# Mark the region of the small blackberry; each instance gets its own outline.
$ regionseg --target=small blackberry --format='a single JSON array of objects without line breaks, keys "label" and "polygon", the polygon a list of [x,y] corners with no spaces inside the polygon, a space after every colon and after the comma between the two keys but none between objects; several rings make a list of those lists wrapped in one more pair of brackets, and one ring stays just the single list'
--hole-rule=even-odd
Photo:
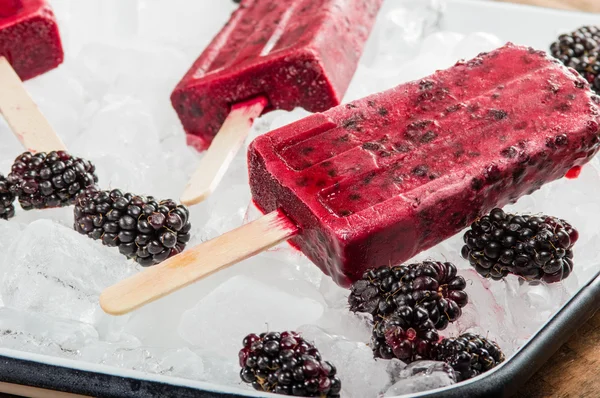
[{"label": "small blackberry", "polygon": [[456,338],[446,338],[431,347],[431,359],[446,362],[452,366],[456,373],[458,381],[466,380],[477,376],[493,368],[505,360],[505,356],[496,344],[481,336],[470,333],[466,333]]},{"label": "small blackberry", "polygon": [[600,28],[593,26],[585,26],[569,34],[564,34],[559,36],[558,40],[551,45],[550,49],[553,56],[563,62],[566,66],[571,67],[579,72],[591,85],[595,92],[600,93]]},{"label": "small blackberry", "polygon": [[150,266],[161,262],[183,250],[190,238],[189,232],[191,227],[188,208],[182,205],[178,205],[172,200],[157,201],[152,197],[137,196],[130,193],[124,193],[117,189],[110,191],[101,191],[94,187],[90,187],[80,194],[76,200],[74,212],[75,217],[74,228],[78,233],[85,234],[93,239],[101,239],[104,245],[112,247],[119,247],[120,253],[134,260],[143,266]]},{"label": "small blackberry", "polygon": [[457,275],[457,270],[454,264],[428,261],[420,263],[380,268],[368,271],[364,274],[362,279],[354,283],[348,299],[351,311],[369,313],[375,316],[385,317],[394,313],[400,307],[407,305],[412,307],[417,304],[428,311],[429,317],[439,331],[446,328],[449,322],[455,321],[462,313],[461,307],[465,306],[469,300],[465,290],[466,282],[463,277]]},{"label": "small blackberry", "polygon": [[64,151],[53,152],[47,153],[41,152],[34,154],[26,152],[17,157],[7,178],[23,209],[25,210],[51,208],[72,205],[77,195],[86,187],[94,185],[98,181],[95,171],[95,167],[89,161],[74,157]]},{"label": "small blackberry", "polygon": [[428,311],[422,307],[418,306],[413,307],[406,305],[396,309],[393,315],[385,318],[375,318],[375,322],[372,339],[372,348],[375,356],[386,359],[397,358],[407,363],[420,359],[429,359],[431,345],[439,340],[439,336],[434,324],[429,317]]},{"label": "small blackberry", "polygon": [[557,282],[569,276],[573,267],[573,253],[572,248],[578,238],[578,232],[566,221],[549,216],[517,215],[506,213],[502,209],[495,208],[489,215],[482,217],[474,223],[464,236],[465,245],[462,249],[462,255],[482,276],[500,280],[509,273],[518,275],[528,280],[541,280],[548,283]]},{"label": "small blackberry", "polygon": [[295,332],[287,332],[279,333],[272,332],[259,334],[249,334],[243,341],[243,347],[238,354],[241,368],[240,377],[246,383],[251,384],[256,390],[281,394],[307,397],[340,398],[341,383],[336,374],[336,368],[329,361],[323,361],[318,350]]},{"label": "small blackberry", "polygon": [[0,172],[0,219],[8,220],[13,217],[15,213],[14,202],[16,197],[14,193],[11,189],[11,185],[4,176]]}]

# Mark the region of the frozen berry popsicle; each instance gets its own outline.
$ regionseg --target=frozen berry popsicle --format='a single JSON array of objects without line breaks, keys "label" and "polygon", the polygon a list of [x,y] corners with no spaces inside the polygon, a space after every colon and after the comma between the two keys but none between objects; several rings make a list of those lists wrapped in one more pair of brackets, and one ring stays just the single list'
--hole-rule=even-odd
[{"label": "frozen berry popsicle", "polygon": [[63,52],[56,19],[47,1],[39,0],[0,0],[0,111],[17,137],[28,150],[47,152],[55,150],[64,150],[65,146],[47,122],[23,87],[22,81],[33,78],[58,66],[63,60]]},{"label": "frozen berry popsicle", "polygon": [[562,177],[573,167],[584,165],[599,149],[600,97],[592,94],[585,80],[542,52],[509,44],[501,48],[427,77],[309,117],[257,138],[249,148],[250,185],[255,203],[266,215],[255,221],[201,245],[152,269],[139,274],[106,291],[101,303],[107,312],[123,313],[153,300],[284,240],[288,239],[340,285],[345,286],[358,279],[369,268],[399,263],[453,235],[494,207],[502,206],[538,189],[544,184]]},{"label": "frozen berry popsicle", "polygon": [[6,57],[9,62],[22,80],[33,78],[54,68],[61,64],[63,60],[63,52],[56,19],[48,3],[42,0],[0,0],[0,56]]},{"label": "frozen berry popsicle", "polygon": [[277,109],[291,110],[300,106],[311,112],[321,112],[339,104],[351,80],[381,4],[383,0],[295,0],[291,1],[243,0],[228,22],[183,78],[172,93],[171,99],[188,136],[188,142],[199,150],[210,148],[182,196],[184,204],[197,204],[213,191],[246,137],[254,118],[266,111]]}]

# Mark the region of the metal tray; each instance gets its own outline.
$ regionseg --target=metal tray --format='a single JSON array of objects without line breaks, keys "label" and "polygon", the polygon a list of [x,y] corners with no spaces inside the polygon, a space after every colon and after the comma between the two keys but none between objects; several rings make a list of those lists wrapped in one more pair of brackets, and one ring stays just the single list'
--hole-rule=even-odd
[{"label": "metal tray", "polygon": [[[213,398],[275,396],[201,382],[149,374],[99,365],[0,348],[0,391],[30,395],[31,391],[19,390],[17,385],[91,396],[114,397],[190,397]],[[458,385],[413,395],[413,397],[507,397],[515,393],[575,331],[576,327],[591,317],[599,307],[600,299],[600,272],[584,286],[522,347],[502,365],[487,373]],[[498,35],[501,39],[542,49],[546,49],[554,37],[561,31],[572,30],[582,25],[598,23],[598,15],[513,5],[482,0],[448,0],[449,7],[442,23],[442,29],[464,33],[483,31]]]}]

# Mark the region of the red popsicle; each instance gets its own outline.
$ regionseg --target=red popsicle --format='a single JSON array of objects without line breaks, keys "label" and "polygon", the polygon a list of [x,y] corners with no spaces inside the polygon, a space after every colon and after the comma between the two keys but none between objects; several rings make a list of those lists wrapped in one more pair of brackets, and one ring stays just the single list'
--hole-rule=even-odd
[{"label": "red popsicle", "polygon": [[300,106],[311,112],[324,111],[339,104],[352,78],[382,0],[297,0],[281,2],[266,0],[243,0],[229,21],[193,65],[172,93],[171,99],[188,136],[188,142],[199,150],[210,148],[182,197],[182,202],[189,205],[198,203],[214,190],[233,157],[242,145],[255,117],[266,111],[277,109],[291,110]]},{"label": "red popsicle", "polygon": [[46,72],[60,65],[63,60],[63,52],[57,23],[51,8],[45,0],[0,0],[0,56],[6,57],[21,79],[26,80]]},{"label": "red popsicle", "polygon": [[45,0],[0,0],[0,111],[6,119],[14,133],[26,149],[32,151],[41,151],[64,150],[65,146],[24,89],[21,81],[33,78],[54,68],[61,64],[64,56],[56,20],[51,8]]},{"label": "red popsicle", "polygon": [[511,44],[430,76],[312,116],[257,138],[249,148],[250,183],[255,203],[266,215],[260,219],[201,245],[137,275],[107,290],[100,301],[108,313],[124,313],[287,239],[339,284],[345,286],[358,279],[369,268],[400,263],[455,234],[492,208],[502,206],[538,189],[544,184],[562,177],[573,167],[586,164],[599,149],[600,97],[593,95],[584,79],[542,52]]}]

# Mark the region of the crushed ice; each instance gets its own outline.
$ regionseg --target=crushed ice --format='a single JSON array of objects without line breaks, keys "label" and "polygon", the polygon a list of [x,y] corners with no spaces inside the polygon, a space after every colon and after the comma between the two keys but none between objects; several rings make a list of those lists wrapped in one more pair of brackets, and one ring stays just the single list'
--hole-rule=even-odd
[{"label": "crushed ice", "polygon": [[[336,286],[306,259],[284,244],[124,317],[114,319],[103,314],[96,303],[101,290],[137,270],[114,251],[73,232],[71,208],[19,213],[14,220],[0,223],[0,274],[1,278],[0,347],[245,388],[239,381],[236,352],[245,333],[296,328],[320,348],[324,358],[337,364],[346,397],[388,396],[450,385],[455,381],[434,364],[417,364],[405,369],[401,362],[374,360],[367,344],[371,333],[365,320],[346,311],[346,291]],[[28,89],[73,152],[96,163],[101,184],[143,194],[176,198],[201,156],[186,147],[184,135],[169,102],[169,92],[235,7],[233,2],[208,0],[159,2],[139,0],[53,0],[61,25],[67,56],[64,66],[26,84]],[[594,223],[588,222],[589,214],[600,214],[600,165],[596,159],[576,180],[560,180],[519,201],[511,210],[542,212],[565,218],[580,230],[581,239],[575,247],[575,273],[562,284],[530,286],[509,275],[504,282],[483,281],[460,257],[461,239],[458,235],[417,257],[453,260],[467,281],[471,301],[460,320],[441,334],[450,336],[470,330],[496,340],[510,356],[595,273],[600,255],[594,244],[599,234]],[[487,33],[461,34],[436,30],[445,6],[444,1],[387,1],[345,99],[356,99],[452,65],[458,59],[497,47],[503,40]],[[244,153],[240,152],[218,192],[205,203],[192,209],[193,245],[232,229],[257,215],[251,208]],[[300,109],[293,112],[275,111],[256,121],[253,136],[281,126],[307,115]],[[16,140],[7,139],[0,147],[0,170],[6,172],[21,149]],[[0,120],[0,136],[12,136],[4,122]],[[186,9],[186,17],[164,9]]]}]

